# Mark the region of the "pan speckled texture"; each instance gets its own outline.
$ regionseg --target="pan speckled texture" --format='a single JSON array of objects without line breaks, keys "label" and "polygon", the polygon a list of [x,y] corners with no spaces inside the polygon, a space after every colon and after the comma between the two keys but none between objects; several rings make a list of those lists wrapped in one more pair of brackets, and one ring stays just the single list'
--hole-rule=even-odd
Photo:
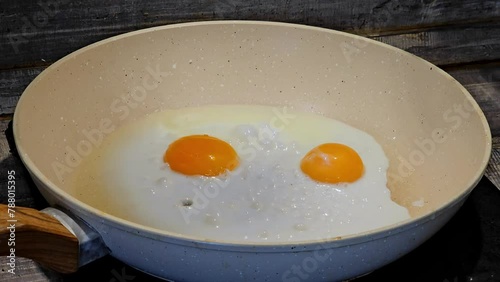
[{"label": "pan speckled texture", "polygon": [[[33,81],[23,94],[16,109],[14,131],[19,152],[42,192],[51,203],[69,207],[83,213],[84,218],[101,216],[122,230],[129,228],[150,231],[159,236],[183,238],[171,233],[151,230],[106,215],[78,201],[78,195],[64,180],[90,151],[112,130],[154,111],[166,109],[211,104],[257,104],[283,106],[313,112],[337,119],[368,132],[381,144],[390,160],[388,183],[393,200],[409,209],[413,220],[393,228],[415,225],[438,210],[454,212],[482,176],[490,155],[491,137],[484,115],[467,91],[449,75],[431,64],[403,51],[374,41],[335,31],[289,24],[257,22],[209,22],[159,27],[118,36],[92,45],[69,55],[52,65]],[[426,234],[416,241],[420,242],[431,235]],[[410,248],[400,252],[393,259],[407,252]],[[376,232],[390,232],[390,228]]]}]

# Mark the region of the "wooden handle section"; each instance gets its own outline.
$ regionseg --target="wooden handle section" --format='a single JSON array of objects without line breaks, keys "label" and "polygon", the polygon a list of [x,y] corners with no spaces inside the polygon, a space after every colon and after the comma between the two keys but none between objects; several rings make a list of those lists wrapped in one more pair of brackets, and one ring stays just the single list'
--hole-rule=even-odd
[{"label": "wooden handle section", "polygon": [[[74,272],[78,269],[79,263],[79,243],[77,238],[63,225],[55,218],[49,215],[30,208],[15,207],[14,212],[5,205],[0,205],[0,256],[8,256],[13,252],[15,256],[26,257],[34,260],[42,265],[62,273],[69,273]],[[12,212],[15,216],[11,216]]]}]

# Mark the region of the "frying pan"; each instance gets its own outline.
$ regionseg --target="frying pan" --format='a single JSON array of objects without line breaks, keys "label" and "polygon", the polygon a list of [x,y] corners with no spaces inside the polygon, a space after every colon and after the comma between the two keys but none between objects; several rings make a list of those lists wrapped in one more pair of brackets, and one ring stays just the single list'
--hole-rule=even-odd
[{"label": "frying pan", "polygon": [[[120,35],[96,43],[72,53],[50,66],[28,86],[19,101],[14,116],[14,135],[19,154],[40,191],[53,208],[41,212],[17,207],[17,255],[35,259],[42,264],[62,272],[73,272],[80,266],[107,253],[138,269],[158,277],[180,281],[337,281],[362,275],[393,261],[414,249],[441,228],[460,207],[483,174],[491,152],[491,136],[486,119],[471,95],[455,80],[437,67],[413,55],[381,43],[353,35],[326,29],[291,24],[247,21],[215,21],[161,26]],[[67,180],[79,163],[98,143],[99,129],[103,138],[111,131],[155,111],[209,104],[253,104],[277,106],[312,112],[339,120],[369,133],[381,144],[389,160],[388,183],[392,200],[410,210],[411,220],[359,234],[300,242],[264,243],[230,242],[185,235],[141,225],[102,211],[81,198]],[[4,243],[9,235],[2,219],[2,255],[10,255]],[[119,201],[120,194],[103,201]],[[3,206],[2,218],[8,213]]]}]

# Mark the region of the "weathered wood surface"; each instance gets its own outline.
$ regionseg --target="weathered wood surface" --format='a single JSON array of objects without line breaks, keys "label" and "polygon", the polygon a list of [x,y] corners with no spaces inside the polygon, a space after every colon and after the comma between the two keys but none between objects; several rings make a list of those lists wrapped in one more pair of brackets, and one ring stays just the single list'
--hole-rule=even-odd
[{"label": "weathered wood surface", "polygon": [[31,68],[24,68],[12,69],[0,71],[0,114],[12,114],[14,110],[18,100],[20,96],[24,90],[29,84],[45,67],[35,67]]},{"label": "weathered wood surface", "polygon": [[[0,12],[0,69],[43,65],[47,62],[53,62],[68,53],[98,40],[129,31],[148,27],[187,21],[230,19],[267,20],[299,23],[336,29],[369,36],[377,36],[381,34],[404,34],[410,31],[420,32],[430,28],[442,27],[443,31],[431,32],[430,36],[439,36],[447,33],[446,27],[450,27],[449,35],[442,35],[453,41],[471,42],[466,39],[475,36],[487,46],[493,46],[490,51],[493,55],[484,59],[497,58],[498,35],[493,37],[491,42],[486,42],[495,30],[488,31],[487,25],[492,24],[494,29],[498,30],[495,23],[500,19],[500,6],[498,1],[486,0],[415,0],[411,1],[377,0],[330,1],[326,0],[283,0],[279,1],[245,0],[231,1],[226,0],[212,1],[200,1],[188,0],[180,1],[166,0],[136,1],[132,0],[118,1],[84,1],[54,0],[25,1],[7,0],[2,2]],[[466,34],[460,41],[460,30],[457,34],[454,26],[478,23],[480,31],[472,31],[472,35]],[[397,37],[390,37],[389,41],[397,41]]]},{"label": "weathered wood surface", "polygon": [[8,269],[7,264],[9,260],[7,257],[0,257],[0,264],[3,268],[0,268],[0,282],[60,282],[64,281],[60,274],[44,269],[30,259],[19,257],[16,258],[16,270],[14,275],[7,272]]},{"label": "weathered wood surface", "polygon": [[499,189],[500,189],[500,137],[494,137],[492,141],[492,149],[491,158],[487,168],[485,174],[492,183]]},{"label": "weathered wood surface", "polygon": [[420,31],[401,34],[374,37],[372,38],[393,46],[400,48],[423,58],[439,66],[453,65],[489,61],[496,61],[500,60],[500,19],[498,22],[489,24],[471,24],[463,26],[457,26],[442,28],[434,28]]}]

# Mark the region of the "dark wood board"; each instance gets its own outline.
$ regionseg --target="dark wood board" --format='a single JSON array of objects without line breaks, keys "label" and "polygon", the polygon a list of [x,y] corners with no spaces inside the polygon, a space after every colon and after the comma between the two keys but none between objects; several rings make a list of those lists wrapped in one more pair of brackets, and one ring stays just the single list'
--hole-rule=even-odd
[{"label": "dark wood board", "polygon": [[18,100],[24,90],[29,84],[45,67],[33,67],[31,68],[22,68],[6,70],[0,71],[0,114],[11,114],[13,113]]},{"label": "dark wood board", "polygon": [[[384,0],[363,0],[343,1],[311,0],[306,1],[294,0],[268,1],[256,0],[242,1],[196,1],[192,0],[174,1],[164,1],[156,0],[146,1],[124,0],[102,1],[94,0],[88,1],[50,0],[29,1],[3,0],[0,8],[0,69],[39,65],[56,60],[72,51],[107,37],[133,30],[173,23],[204,20],[237,19],[281,21],[331,28],[369,36],[377,36],[383,34],[403,34],[409,31],[420,31],[432,28],[478,23],[482,26],[496,23],[500,18],[500,8],[497,1],[485,0],[420,0],[406,1]],[[478,33],[484,35],[488,30]]]},{"label": "dark wood board", "polygon": [[491,158],[487,168],[485,174],[492,183],[495,184],[500,190],[500,137],[494,137],[492,140],[492,147]]},{"label": "dark wood board", "polygon": [[500,60],[500,20],[497,23],[460,26],[456,26],[443,28],[434,28],[420,31],[401,34],[374,37],[372,38],[393,46],[400,48],[440,66],[463,64],[478,62],[492,61],[496,61]]}]

